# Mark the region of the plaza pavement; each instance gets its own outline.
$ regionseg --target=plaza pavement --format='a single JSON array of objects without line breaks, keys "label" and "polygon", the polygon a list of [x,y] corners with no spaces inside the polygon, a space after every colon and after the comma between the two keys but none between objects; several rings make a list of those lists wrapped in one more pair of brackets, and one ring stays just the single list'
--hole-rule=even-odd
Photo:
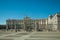
[{"label": "plaza pavement", "polygon": [[60,32],[0,32],[0,40],[60,40]]}]

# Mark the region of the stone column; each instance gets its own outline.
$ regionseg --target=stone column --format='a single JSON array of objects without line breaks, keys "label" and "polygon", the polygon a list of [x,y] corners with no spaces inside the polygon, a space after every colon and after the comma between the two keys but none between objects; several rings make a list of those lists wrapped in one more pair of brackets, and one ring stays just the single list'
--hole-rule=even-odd
[{"label": "stone column", "polygon": [[8,24],[6,24],[6,29],[8,32]]},{"label": "stone column", "polygon": [[11,25],[11,30],[10,28],[11,32],[13,31],[12,27],[12,23]]},{"label": "stone column", "polygon": [[15,26],[15,32],[17,32],[16,27],[16,23]]},{"label": "stone column", "polygon": [[40,21],[39,23],[39,30],[40,28]]},{"label": "stone column", "polygon": [[25,22],[24,24],[24,32],[25,30]]},{"label": "stone column", "polygon": [[35,33],[37,30],[37,25],[35,21]]}]

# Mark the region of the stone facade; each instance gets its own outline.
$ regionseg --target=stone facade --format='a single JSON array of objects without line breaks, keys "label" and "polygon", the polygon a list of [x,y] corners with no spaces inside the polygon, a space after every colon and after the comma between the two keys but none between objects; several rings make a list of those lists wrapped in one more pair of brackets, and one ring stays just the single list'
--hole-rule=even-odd
[{"label": "stone facade", "polygon": [[46,30],[53,31],[60,30],[60,26],[59,28],[60,24],[60,14],[54,14],[56,15],[51,15],[47,18],[41,19],[32,19],[29,17],[27,17],[27,16],[22,19],[18,20],[14,19],[10,19],[6,20],[6,29],[13,29],[18,30],[31,31],[48,31]]}]

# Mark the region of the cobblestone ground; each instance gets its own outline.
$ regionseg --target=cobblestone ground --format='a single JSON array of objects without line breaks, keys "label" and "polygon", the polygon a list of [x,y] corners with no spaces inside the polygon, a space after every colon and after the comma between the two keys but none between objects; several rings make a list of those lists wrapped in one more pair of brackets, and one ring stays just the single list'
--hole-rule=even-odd
[{"label": "cobblestone ground", "polygon": [[0,40],[60,40],[60,32],[0,32]]}]

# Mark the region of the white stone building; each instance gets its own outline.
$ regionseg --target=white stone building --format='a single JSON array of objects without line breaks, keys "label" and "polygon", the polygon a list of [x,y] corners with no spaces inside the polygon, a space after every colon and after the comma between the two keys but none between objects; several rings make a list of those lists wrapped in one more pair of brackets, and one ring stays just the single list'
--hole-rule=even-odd
[{"label": "white stone building", "polygon": [[48,17],[48,25],[50,30],[55,31],[59,31],[60,29],[60,14],[57,13]]}]

